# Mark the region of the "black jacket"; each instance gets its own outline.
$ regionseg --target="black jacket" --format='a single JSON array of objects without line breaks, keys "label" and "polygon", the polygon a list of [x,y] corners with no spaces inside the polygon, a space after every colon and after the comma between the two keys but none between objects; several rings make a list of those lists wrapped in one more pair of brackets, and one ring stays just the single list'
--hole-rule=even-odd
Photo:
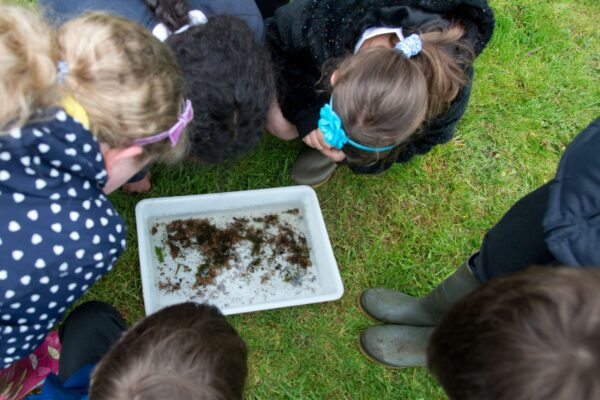
[{"label": "black jacket", "polygon": [[561,159],[556,176],[551,182],[548,201],[543,223],[547,245],[560,264],[571,266],[600,266],[600,117],[577,136],[567,148]]},{"label": "black jacket", "polygon": [[[316,87],[321,75],[321,68],[327,60],[341,57],[351,53],[356,42],[364,30],[371,26],[388,26],[401,27],[409,34],[425,24],[442,20],[459,20],[465,27],[476,54],[480,54],[490,39],[494,28],[494,15],[485,0],[378,0],[296,0],[278,9],[273,17],[266,19],[267,39],[279,70],[279,99],[284,115],[297,126],[302,137],[317,127],[320,107],[328,101],[329,93],[317,92]],[[424,154],[437,144],[448,142],[453,136],[456,125],[466,110],[474,72],[468,68],[469,83],[462,89],[447,112],[426,123],[420,134],[407,144],[398,157],[397,162],[406,162],[416,154]],[[378,173],[390,167],[390,163],[380,164],[367,168],[352,168],[356,173]]]}]

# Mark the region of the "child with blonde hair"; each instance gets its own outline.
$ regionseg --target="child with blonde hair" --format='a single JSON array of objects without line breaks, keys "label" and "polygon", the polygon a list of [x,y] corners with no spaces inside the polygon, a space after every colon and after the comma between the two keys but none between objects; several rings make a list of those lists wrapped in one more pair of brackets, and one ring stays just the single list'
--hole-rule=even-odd
[{"label": "child with blonde hair", "polygon": [[272,104],[266,128],[274,135],[287,140],[300,136],[304,142],[315,150],[304,154],[294,165],[292,176],[297,183],[316,185],[324,181],[335,171],[336,162],[345,162],[356,173],[373,174],[383,172],[396,162],[408,162],[414,155],[427,153],[437,144],[448,142],[453,136],[457,123],[465,112],[473,78],[473,62],[490,40],[494,25],[493,13],[485,0],[470,1],[460,0],[433,1],[386,0],[299,0],[278,8],[271,18],[266,19],[267,38],[280,72],[278,102]]},{"label": "child with blonde hair", "polygon": [[87,14],[67,22],[54,32],[36,12],[15,6],[1,5],[0,11],[0,210],[0,368],[6,368],[34,351],[68,308],[76,302],[94,282],[108,272],[124,249],[126,236],[124,222],[105,195],[113,191],[152,160],[177,161],[186,150],[185,125],[191,120],[193,113],[190,103],[183,99],[180,74],[171,52],[143,28],[124,19],[100,13]]},{"label": "child with blonde hair", "polygon": [[[197,115],[188,128],[190,143],[190,158],[209,164],[218,164],[245,154],[257,145],[261,137],[268,110],[274,96],[275,85],[269,51],[264,44],[264,23],[254,0],[69,0],[38,0],[52,20],[62,21],[90,11],[103,11],[124,17],[143,26],[171,48],[183,75],[185,95],[192,103]],[[132,192],[145,192],[151,189],[150,175],[144,169],[122,188]]]}]

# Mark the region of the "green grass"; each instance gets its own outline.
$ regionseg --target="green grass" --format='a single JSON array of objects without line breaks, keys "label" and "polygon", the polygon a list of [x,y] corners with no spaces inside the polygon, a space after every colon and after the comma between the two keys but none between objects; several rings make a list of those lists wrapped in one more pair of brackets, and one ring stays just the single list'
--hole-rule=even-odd
[{"label": "green grass", "polygon": [[[517,199],[552,177],[563,150],[570,140],[600,113],[599,65],[600,39],[595,18],[600,12],[597,1],[492,0],[498,24],[493,40],[476,64],[476,78],[468,111],[458,127],[454,141],[404,165],[397,165],[381,177],[356,176],[341,168],[329,182],[317,191],[346,291],[341,301],[230,317],[251,349],[247,395],[248,399],[444,399],[443,392],[423,368],[391,371],[372,365],[361,356],[356,345],[360,331],[372,325],[355,307],[357,297],[364,288],[382,286],[404,290],[414,295],[425,294],[478,248],[484,234]],[[98,299],[113,303],[131,324],[144,316],[138,261],[134,209],[136,203],[145,198],[241,190],[292,185],[288,170],[303,147],[298,143],[285,143],[266,136],[257,150],[243,159],[217,167],[183,165],[177,168],[153,167],[154,189],[146,195],[115,194],[110,197],[129,225],[128,250],[113,269],[88,292],[83,300]]]}]

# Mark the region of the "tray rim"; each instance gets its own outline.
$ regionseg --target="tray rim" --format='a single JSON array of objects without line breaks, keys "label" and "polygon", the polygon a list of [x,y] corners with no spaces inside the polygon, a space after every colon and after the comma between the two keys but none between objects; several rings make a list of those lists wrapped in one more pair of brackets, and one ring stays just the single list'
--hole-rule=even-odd
[{"label": "tray rim", "polygon": [[[148,210],[158,205],[187,203],[201,198],[203,202],[214,200],[215,204],[219,204],[218,200],[225,198],[251,198],[257,195],[263,196],[285,193],[292,195],[296,193],[299,200],[303,196],[307,196],[311,206],[313,206],[317,217],[314,222],[317,226],[323,242],[325,254],[332,269],[334,291],[330,293],[305,297],[297,299],[289,299],[277,300],[243,306],[219,308],[224,315],[230,315],[318,303],[338,300],[343,296],[344,288],[339,268],[336,261],[316,193],[312,187],[303,185],[293,186],[225,192],[178,196],[174,196],[144,199],[136,204],[135,211],[138,245],[139,265],[141,276],[145,314],[149,315],[159,310],[151,299],[152,297],[150,285],[154,285],[154,281],[144,266],[152,266],[151,255],[141,252],[148,237],[145,232],[147,219],[154,217],[146,215]],[[231,208],[220,207],[216,206],[213,210],[228,210],[239,209],[239,207]],[[177,216],[177,212],[173,212],[172,216]],[[260,205],[267,205],[271,203],[266,202]],[[277,200],[270,204],[277,204]],[[251,207],[254,204],[247,204]]]}]

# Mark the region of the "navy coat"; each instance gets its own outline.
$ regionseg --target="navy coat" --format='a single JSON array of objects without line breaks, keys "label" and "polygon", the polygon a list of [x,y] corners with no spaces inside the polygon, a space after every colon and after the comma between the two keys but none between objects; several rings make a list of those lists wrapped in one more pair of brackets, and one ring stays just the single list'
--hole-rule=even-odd
[{"label": "navy coat", "polygon": [[99,144],[87,129],[59,108],[22,128],[0,133],[0,369],[33,352],[68,309],[90,288],[92,284],[110,270],[125,247],[125,224],[101,189],[108,178]]},{"label": "navy coat", "polygon": [[575,138],[567,148],[559,164],[556,176],[550,183],[550,191],[543,223],[547,246],[560,264],[570,266],[600,266],[600,118],[598,118]]}]

